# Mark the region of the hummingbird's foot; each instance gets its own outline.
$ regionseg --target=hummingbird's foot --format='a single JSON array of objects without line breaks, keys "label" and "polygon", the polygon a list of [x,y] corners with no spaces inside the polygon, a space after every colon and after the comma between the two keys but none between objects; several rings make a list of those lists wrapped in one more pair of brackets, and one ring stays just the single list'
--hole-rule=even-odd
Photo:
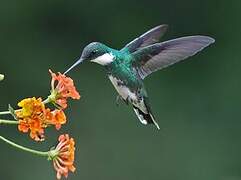
[{"label": "hummingbird's foot", "polygon": [[132,104],[132,100],[129,95],[125,101],[125,102],[128,106],[131,102]]}]

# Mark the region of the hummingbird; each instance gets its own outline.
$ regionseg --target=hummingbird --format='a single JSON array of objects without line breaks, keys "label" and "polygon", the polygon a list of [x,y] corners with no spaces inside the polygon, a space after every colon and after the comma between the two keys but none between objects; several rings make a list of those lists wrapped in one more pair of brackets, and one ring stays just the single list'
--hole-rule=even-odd
[{"label": "hummingbird", "polygon": [[109,78],[118,94],[116,100],[117,104],[120,99],[124,101],[127,105],[131,105],[136,115],[142,124],[146,125],[149,124],[154,124],[160,130],[158,123],[155,120],[151,107],[146,89],[143,80],[149,75],[158,70],[160,70],[187,58],[194,55],[206,47],[215,42],[215,40],[208,36],[203,36],[199,35],[182,37],[162,42],[158,41],[168,29],[168,25],[164,24],[155,27],[143,34],[124,46],[122,49],[118,50],[112,48],[100,42],[93,42],[87,45],[83,50],[79,60],[76,61],[64,74],[65,74],[75,67],[83,62],[92,62],[97,63],[104,67]]}]

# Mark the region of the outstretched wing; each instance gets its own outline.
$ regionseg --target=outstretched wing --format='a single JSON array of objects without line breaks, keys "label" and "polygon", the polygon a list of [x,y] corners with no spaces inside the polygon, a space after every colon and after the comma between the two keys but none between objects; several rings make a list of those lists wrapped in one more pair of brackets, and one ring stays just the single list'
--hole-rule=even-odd
[{"label": "outstretched wing", "polygon": [[206,47],[212,43],[216,42],[213,38],[206,36],[187,36],[189,37],[184,37],[164,42],[151,45],[141,49],[133,53],[133,60],[132,64],[136,69],[142,79],[143,79],[147,76],[153,72],[171,65],[187,58],[188,57],[192,56]]},{"label": "outstretched wing", "polygon": [[139,37],[135,39],[126,45],[122,50],[126,50],[126,49],[131,53],[132,53],[137,50],[144,47],[154,43],[158,42],[161,37],[163,36],[166,31],[168,27],[168,25],[163,24],[165,25],[160,25],[150,30]]}]

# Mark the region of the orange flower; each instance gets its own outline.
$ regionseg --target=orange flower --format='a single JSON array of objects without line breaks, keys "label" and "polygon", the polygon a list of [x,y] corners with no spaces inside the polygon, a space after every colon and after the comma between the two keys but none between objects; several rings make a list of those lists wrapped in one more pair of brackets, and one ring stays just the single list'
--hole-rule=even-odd
[{"label": "orange flower", "polygon": [[[67,99],[69,98],[76,99],[80,99],[80,96],[74,85],[74,84],[73,80],[69,77],[67,77],[59,72],[58,75],[57,75],[50,70],[49,71],[52,77],[51,84],[51,89],[52,87],[51,94],[49,97],[53,103],[58,105],[62,108],[65,109],[67,106]],[[57,84],[56,82],[57,80]]]},{"label": "orange flower", "polygon": [[38,141],[43,141],[44,139],[44,129],[50,125],[55,125],[55,126],[58,131],[61,127],[61,125],[66,123],[66,117],[63,111],[61,110],[57,110],[51,111],[50,109],[46,108],[41,98],[36,99],[35,97],[31,98],[28,98],[23,100],[18,103],[18,106],[23,108],[18,111],[16,111],[16,114],[19,121],[18,127],[19,131],[26,133],[30,131],[30,137],[35,140]]},{"label": "orange flower", "polygon": [[53,164],[54,168],[57,172],[57,179],[61,179],[61,177],[62,175],[66,177],[66,178],[68,177],[68,173],[69,171],[74,172],[75,170],[75,168],[73,164],[74,163],[75,153],[75,142],[73,138],[70,138],[68,134],[64,134],[66,135],[60,135],[58,140],[60,141],[55,149],[50,151],[50,157],[53,161]]},{"label": "orange flower", "polygon": [[44,128],[40,120],[38,119],[27,119],[29,120],[23,119],[25,120],[20,120],[19,123],[18,127],[19,131],[21,131],[27,133],[30,129],[30,137],[36,141],[43,141],[44,139]]},{"label": "orange flower", "polygon": [[16,112],[17,118],[19,119],[19,123],[18,127],[19,131],[26,133],[29,131],[30,131],[30,137],[35,140],[37,141],[41,141],[44,140],[44,129],[46,126],[42,121],[43,115],[44,117],[45,107],[43,103],[41,98],[36,99],[35,97],[32,98],[28,98],[23,100],[18,103],[18,106],[23,108],[21,110]]},{"label": "orange flower", "polygon": [[46,119],[48,120],[48,124],[56,125],[55,126],[58,131],[61,127],[61,125],[65,124],[66,122],[66,118],[65,113],[61,110],[59,110],[57,109],[51,112],[50,112],[49,108],[46,113]]}]

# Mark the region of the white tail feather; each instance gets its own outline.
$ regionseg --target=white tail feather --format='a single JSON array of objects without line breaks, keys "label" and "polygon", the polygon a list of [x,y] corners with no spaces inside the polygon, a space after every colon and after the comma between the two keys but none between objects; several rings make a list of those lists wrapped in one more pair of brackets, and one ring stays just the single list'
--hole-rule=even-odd
[{"label": "white tail feather", "polygon": [[[133,106],[133,109],[138,118],[142,124],[147,125],[148,123],[148,119],[145,119],[143,115],[139,112],[141,110],[137,110],[139,109]],[[150,113],[146,114],[146,115],[150,116],[151,120],[151,123],[149,118],[149,124],[152,123],[156,126],[159,131],[160,129],[160,128],[158,124],[154,119],[153,115]]]},{"label": "white tail feather", "polygon": [[138,110],[134,108],[133,109],[141,123],[145,125],[149,124],[147,122],[141,114],[139,114]]}]

